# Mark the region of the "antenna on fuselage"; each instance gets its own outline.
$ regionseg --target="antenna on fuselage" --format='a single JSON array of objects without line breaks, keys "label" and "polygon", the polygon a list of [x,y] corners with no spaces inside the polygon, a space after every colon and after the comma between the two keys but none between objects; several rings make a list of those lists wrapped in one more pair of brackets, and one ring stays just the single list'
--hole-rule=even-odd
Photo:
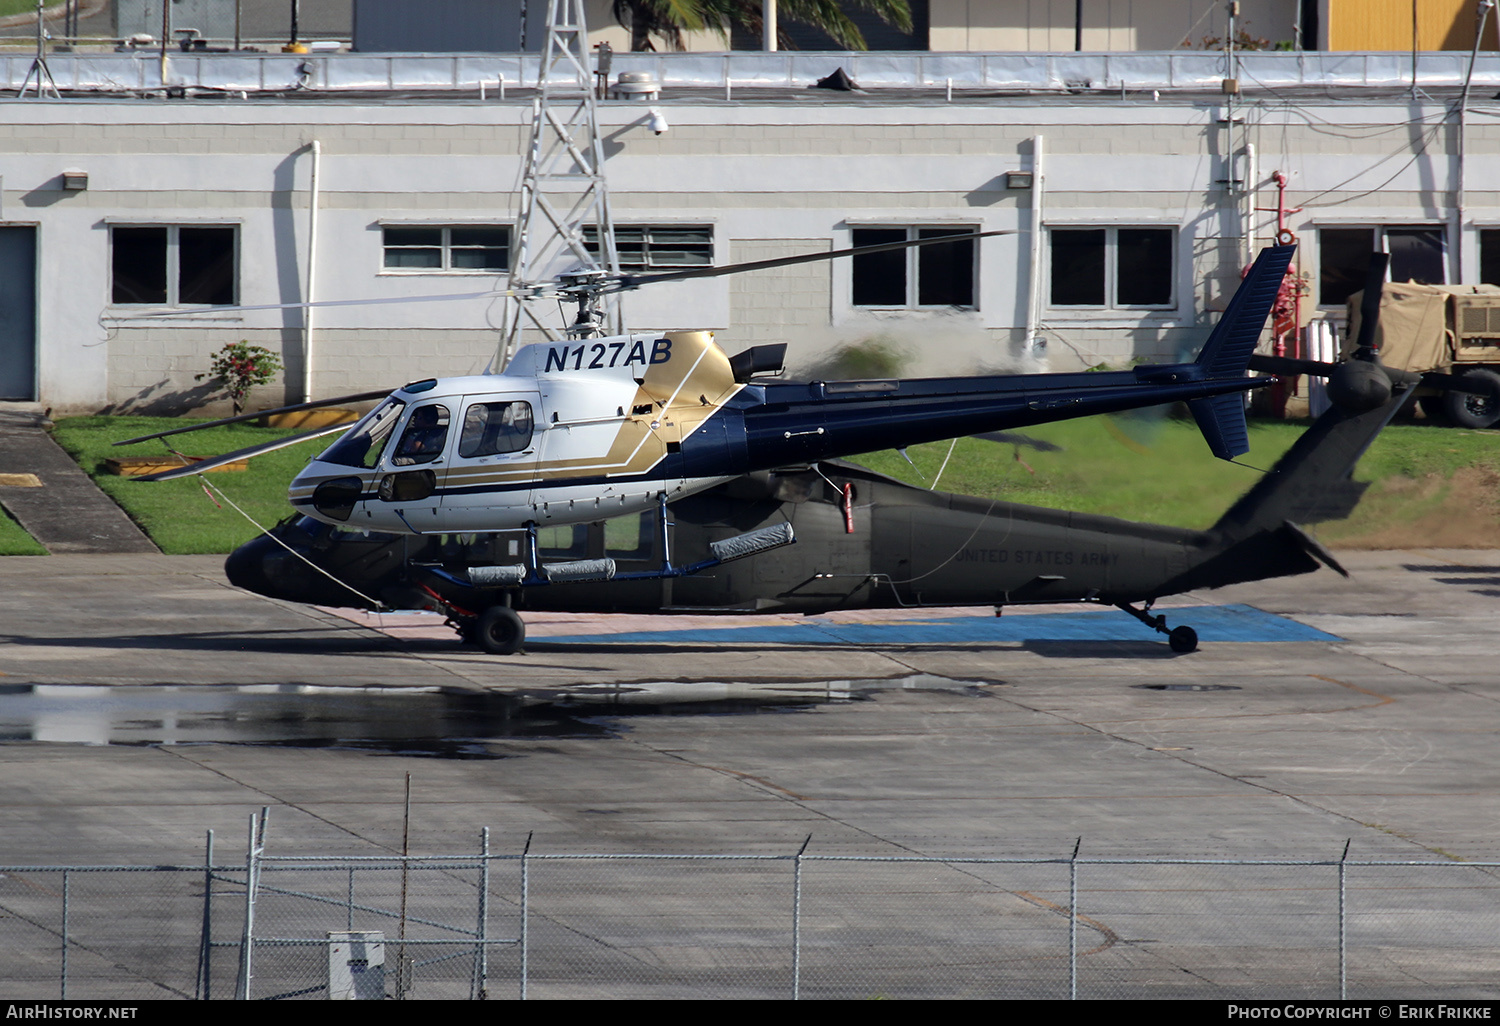
[{"label": "antenna on fuselage", "polygon": [[551,340],[623,333],[618,296],[604,298],[589,285],[604,273],[619,270],[598,122],[593,70],[590,66],[583,0],[549,0],[547,36],[539,64],[538,96],[534,102],[531,135],[521,189],[521,212],[508,282],[511,290],[556,278],[562,286],[565,299],[578,305],[572,324],[562,331],[537,316],[524,299],[508,297],[496,367],[502,371],[527,330],[538,330]]}]

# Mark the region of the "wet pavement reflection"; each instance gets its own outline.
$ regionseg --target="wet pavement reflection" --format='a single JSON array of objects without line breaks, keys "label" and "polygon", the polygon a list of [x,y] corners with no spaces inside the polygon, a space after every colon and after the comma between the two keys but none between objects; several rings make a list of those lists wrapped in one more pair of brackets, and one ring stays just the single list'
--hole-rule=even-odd
[{"label": "wet pavement reflection", "polygon": [[1001,683],[917,674],[899,678],[816,682],[752,683],[663,681],[569,686],[494,692],[434,688],[328,687],[304,684],[273,684],[242,686],[176,686],[0,685],[0,740],[99,745],[247,744],[305,748],[333,747],[382,753],[465,759],[504,758],[489,743],[504,739],[609,737],[628,730],[630,717],[657,715],[722,715],[801,710],[821,704],[857,701],[890,690],[929,690],[981,694]]}]

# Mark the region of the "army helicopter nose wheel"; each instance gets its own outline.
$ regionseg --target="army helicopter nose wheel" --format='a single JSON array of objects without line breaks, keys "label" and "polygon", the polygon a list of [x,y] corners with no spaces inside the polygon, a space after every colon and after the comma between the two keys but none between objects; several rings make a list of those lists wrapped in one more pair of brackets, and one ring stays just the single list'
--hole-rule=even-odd
[{"label": "army helicopter nose wheel", "polygon": [[510,655],[520,651],[525,639],[525,625],[519,615],[510,607],[498,605],[489,607],[479,616],[475,631],[476,640],[489,653],[499,655]]},{"label": "army helicopter nose wheel", "polygon": [[1191,626],[1181,625],[1170,631],[1168,638],[1170,649],[1177,653],[1185,654],[1195,651],[1198,645],[1198,637],[1196,632]]}]

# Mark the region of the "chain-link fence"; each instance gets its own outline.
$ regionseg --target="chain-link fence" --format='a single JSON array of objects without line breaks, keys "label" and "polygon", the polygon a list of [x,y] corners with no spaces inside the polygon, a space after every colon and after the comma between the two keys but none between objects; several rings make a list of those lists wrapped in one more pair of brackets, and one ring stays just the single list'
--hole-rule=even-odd
[{"label": "chain-link fence", "polygon": [[295,857],[266,854],[263,818],[243,863],[215,865],[211,845],[203,866],[0,866],[0,989],[12,997],[85,999],[196,998],[863,998],[876,997],[1329,999],[1333,998],[1495,998],[1500,992],[1500,863],[1285,860],[856,857],[790,852],[766,855],[611,855],[489,851],[486,833],[473,854],[449,856]]}]

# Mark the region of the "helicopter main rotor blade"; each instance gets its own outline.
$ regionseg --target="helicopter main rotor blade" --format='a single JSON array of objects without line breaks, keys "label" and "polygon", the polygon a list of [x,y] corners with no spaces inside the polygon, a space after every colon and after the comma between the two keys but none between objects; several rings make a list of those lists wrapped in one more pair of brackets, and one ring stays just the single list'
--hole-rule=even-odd
[{"label": "helicopter main rotor blade", "polygon": [[344,300],[329,300],[293,303],[240,306],[233,305],[201,307],[176,310],[157,310],[131,315],[106,317],[111,321],[189,317],[211,319],[216,316],[245,312],[381,305],[454,301],[468,301],[509,297],[530,298],[545,298],[556,293],[555,287],[549,283],[544,285],[531,285],[516,289],[503,289],[466,293],[454,293]]},{"label": "helicopter main rotor blade", "polygon": [[249,413],[197,424],[186,426],[115,442],[115,446],[127,445],[183,433],[191,432],[283,413],[296,412],[334,406],[342,403],[384,398],[391,393],[393,389],[384,389],[281,407],[274,409]]},{"label": "helicopter main rotor blade", "polygon": [[636,289],[646,284],[712,277],[834,259],[849,256],[857,256],[936,244],[971,240],[994,236],[1018,234],[1017,230],[997,230],[941,236],[850,248],[828,252],[808,254],[718,266],[651,274],[621,274],[602,285],[601,292],[610,293]]},{"label": "helicopter main rotor blade", "polygon": [[135,481],[150,482],[169,480],[203,473],[227,464],[298,444],[337,432],[347,430],[348,424],[338,424],[297,435],[244,448],[225,454],[188,463],[181,467],[148,475],[131,478]]}]

